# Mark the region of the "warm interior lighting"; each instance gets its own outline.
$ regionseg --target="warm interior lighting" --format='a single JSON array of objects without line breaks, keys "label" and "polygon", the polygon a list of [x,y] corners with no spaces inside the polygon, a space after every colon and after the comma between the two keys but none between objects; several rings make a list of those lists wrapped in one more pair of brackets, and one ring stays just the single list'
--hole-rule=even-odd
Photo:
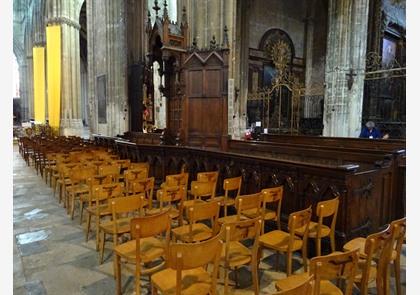
[{"label": "warm interior lighting", "polygon": [[49,124],[52,128],[57,129],[60,127],[61,89],[61,27],[56,25],[54,26],[47,26],[46,31],[47,59],[47,74],[48,96],[48,104]]},{"label": "warm interior lighting", "polygon": [[35,121],[41,123],[45,123],[45,62],[45,47],[33,47],[33,76],[34,86],[34,105]]}]

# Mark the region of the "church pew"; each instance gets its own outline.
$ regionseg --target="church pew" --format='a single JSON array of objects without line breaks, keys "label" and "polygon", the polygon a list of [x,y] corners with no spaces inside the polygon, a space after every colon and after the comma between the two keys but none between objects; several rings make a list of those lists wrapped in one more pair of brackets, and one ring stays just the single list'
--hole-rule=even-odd
[{"label": "church pew", "polygon": [[393,150],[390,148],[384,150],[374,149],[339,147],[284,143],[257,141],[252,141],[230,140],[228,143],[228,151],[244,154],[253,154],[281,159],[334,165],[357,164],[363,169],[377,169],[380,173],[385,168],[391,168],[386,170],[386,177],[390,177],[392,181],[392,197],[391,202],[397,208],[394,212],[394,219],[400,218],[405,216],[405,149],[399,149]]},{"label": "church pew", "polygon": [[338,247],[347,241],[358,236],[363,236],[376,231],[393,219],[395,207],[392,203],[392,174],[391,167],[387,167],[366,169],[357,164],[336,165],[277,159],[270,157],[258,156],[254,154],[248,155],[230,152],[214,151],[195,148],[172,146],[138,144],[107,138],[106,142],[114,140],[115,151],[123,157],[128,156],[132,161],[149,162],[151,169],[151,175],[155,176],[157,181],[163,181],[165,175],[176,173],[180,171],[183,166],[192,176],[201,171],[220,170],[220,176],[218,189],[221,193],[221,183],[224,178],[242,175],[243,179],[243,185],[242,194],[257,192],[264,188],[280,185],[284,185],[285,192],[281,215],[282,226],[286,226],[288,215],[292,212],[302,209],[310,205],[314,208],[319,201],[332,198],[340,195],[340,206],[336,232]]},{"label": "church pew", "polygon": [[328,146],[348,148],[357,148],[387,150],[405,149],[406,145],[405,140],[394,139],[380,140],[365,139],[361,138],[339,137],[310,136],[302,135],[293,135],[271,134],[260,134],[259,139],[263,141],[282,143],[301,144],[307,145]]}]

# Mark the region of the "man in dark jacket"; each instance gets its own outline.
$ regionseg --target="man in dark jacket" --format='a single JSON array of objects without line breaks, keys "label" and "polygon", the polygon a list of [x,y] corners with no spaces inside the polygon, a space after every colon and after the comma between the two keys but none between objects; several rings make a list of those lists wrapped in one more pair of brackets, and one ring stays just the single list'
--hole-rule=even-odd
[{"label": "man in dark jacket", "polygon": [[371,121],[368,121],[365,126],[362,130],[359,136],[361,138],[380,139],[382,138],[381,131],[380,133],[379,129],[375,128],[375,123]]}]

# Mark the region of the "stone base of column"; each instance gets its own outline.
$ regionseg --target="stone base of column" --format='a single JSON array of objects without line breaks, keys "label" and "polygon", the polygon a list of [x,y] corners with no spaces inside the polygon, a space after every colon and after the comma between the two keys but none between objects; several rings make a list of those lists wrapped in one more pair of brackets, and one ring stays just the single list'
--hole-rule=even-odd
[{"label": "stone base of column", "polygon": [[82,121],[82,119],[62,119],[60,123],[60,135],[67,136],[78,136],[82,137],[84,134],[84,129]]}]

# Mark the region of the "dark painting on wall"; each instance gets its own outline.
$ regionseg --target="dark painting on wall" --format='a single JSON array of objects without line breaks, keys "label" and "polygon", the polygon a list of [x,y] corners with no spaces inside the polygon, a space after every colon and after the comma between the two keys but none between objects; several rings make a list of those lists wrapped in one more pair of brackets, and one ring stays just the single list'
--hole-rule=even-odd
[{"label": "dark painting on wall", "polygon": [[102,75],[97,77],[97,91],[98,111],[98,123],[102,124],[107,123],[106,108],[106,103],[107,105],[106,98],[106,75]]}]

